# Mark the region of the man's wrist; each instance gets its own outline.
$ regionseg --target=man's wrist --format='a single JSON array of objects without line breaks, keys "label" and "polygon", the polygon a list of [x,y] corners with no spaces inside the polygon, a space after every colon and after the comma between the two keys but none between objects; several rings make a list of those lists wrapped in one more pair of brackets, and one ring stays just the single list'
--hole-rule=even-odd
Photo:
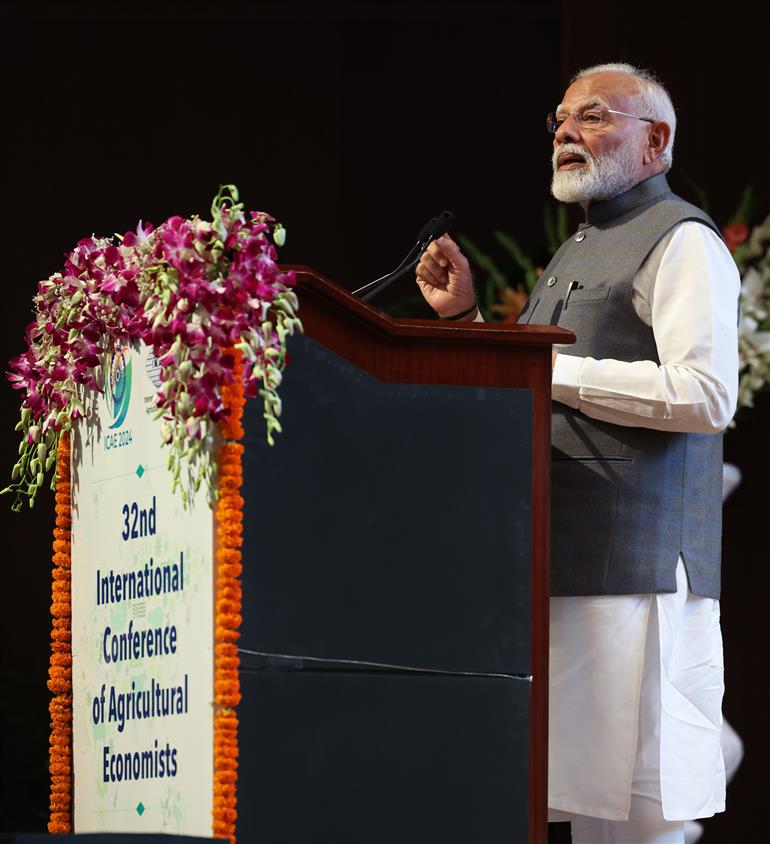
[{"label": "man's wrist", "polygon": [[470,307],[458,313],[444,316],[445,315],[439,315],[441,319],[448,320],[472,320],[476,317],[478,310],[477,303],[474,301]]}]

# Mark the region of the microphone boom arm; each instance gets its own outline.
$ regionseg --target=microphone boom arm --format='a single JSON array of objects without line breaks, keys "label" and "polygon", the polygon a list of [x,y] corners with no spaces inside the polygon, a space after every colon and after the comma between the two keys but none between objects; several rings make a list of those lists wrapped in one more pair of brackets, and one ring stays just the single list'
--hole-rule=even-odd
[{"label": "microphone boom arm", "polygon": [[[416,267],[422,255],[432,241],[437,239],[447,232],[455,222],[455,216],[449,211],[444,210],[437,218],[432,218],[419,233],[417,242],[395,270],[353,291],[351,295],[359,295],[363,301],[368,301],[391,284]],[[418,251],[416,257],[413,257],[416,248]]]}]

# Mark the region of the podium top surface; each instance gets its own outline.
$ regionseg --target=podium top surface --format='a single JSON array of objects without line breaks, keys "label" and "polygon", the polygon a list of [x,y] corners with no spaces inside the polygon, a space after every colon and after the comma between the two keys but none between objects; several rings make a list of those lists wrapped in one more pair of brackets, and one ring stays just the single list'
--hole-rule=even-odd
[{"label": "podium top surface", "polygon": [[392,318],[377,308],[355,297],[345,289],[313,269],[303,265],[286,265],[283,269],[293,269],[297,276],[299,294],[301,298],[311,297],[329,308],[345,312],[349,319],[363,324],[372,332],[393,338],[419,338],[447,341],[455,340],[486,343],[492,342],[522,346],[545,346],[554,344],[567,345],[575,342],[575,335],[566,329],[551,325],[521,325],[514,323],[492,323],[430,319]]}]

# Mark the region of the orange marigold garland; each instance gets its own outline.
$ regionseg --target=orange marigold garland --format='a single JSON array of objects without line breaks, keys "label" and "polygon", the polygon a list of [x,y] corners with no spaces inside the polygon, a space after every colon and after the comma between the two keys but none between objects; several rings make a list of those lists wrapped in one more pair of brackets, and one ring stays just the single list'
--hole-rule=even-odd
[{"label": "orange marigold garland", "polygon": [[235,708],[241,699],[238,671],[239,663],[237,643],[241,621],[242,594],[240,577],[242,569],[241,558],[243,518],[243,499],[240,494],[243,479],[242,466],[243,445],[234,441],[243,437],[242,419],[245,402],[241,353],[235,350],[234,383],[222,389],[223,402],[230,413],[221,423],[221,432],[224,440],[218,452],[219,496],[216,512],[217,569],[215,610],[214,731],[214,785],[212,834],[227,837],[234,844],[237,813],[238,724]]},{"label": "orange marigold garland", "polygon": [[51,610],[52,619],[51,648],[48,687],[54,696],[49,705],[51,724],[49,759],[51,779],[49,833],[69,833],[72,829],[71,805],[72,801],[72,662],[71,639],[71,516],[70,447],[69,433],[59,437],[57,461],[56,508],[53,548],[52,597]]}]

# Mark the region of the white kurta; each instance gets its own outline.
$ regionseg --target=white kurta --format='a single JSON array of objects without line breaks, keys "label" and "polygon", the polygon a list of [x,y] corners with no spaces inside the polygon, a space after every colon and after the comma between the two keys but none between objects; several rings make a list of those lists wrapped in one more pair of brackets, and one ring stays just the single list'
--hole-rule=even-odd
[{"label": "white kurta", "polygon": [[[676,594],[551,598],[549,808],[612,820],[627,820],[632,794],[661,801],[666,820],[693,819],[724,810],[724,769],[719,741],[723,684],[722,653],[718,601],[692,595],[687,588],[686,572],[679,559]],[[738,374],[737,307],[740,279],[732,257],[716,234],[698,222],[681,223],[657,245],[634,280],[634,306],[641,319],[652,326],[660,360],[627,362],[558,355],[553,374],[553,398],[598,419],[621,425],[641,426],[662,430],[716,433],[726,427],[736,407]]]}]

